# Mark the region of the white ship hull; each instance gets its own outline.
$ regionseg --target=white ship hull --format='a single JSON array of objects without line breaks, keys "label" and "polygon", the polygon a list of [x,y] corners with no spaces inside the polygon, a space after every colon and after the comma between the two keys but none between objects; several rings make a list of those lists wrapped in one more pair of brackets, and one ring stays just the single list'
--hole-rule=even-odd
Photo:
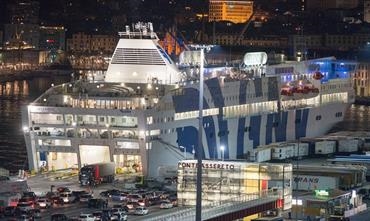
[{"label": "white ship hull", "polygon": [[[85,164],[105,162],[113,162],[125,172],[140,172],[149,177],[157,177],[166,173],[174,173],[179,160],[196,157],[198,148],[198,136],[199,70],[191,70],[189,75],[180,72],[168,56],[158,44],[158,39],[151,26],[140,23],[136,32],[128,31],[120,33],[121,38],[112,57],[104,82],[82,80],[52,87],[22,111],[22,120],[30,169],[35,171],[71,168],[80,168]],[[343,120],[346,109],[354,100],[350,76],[357,64],[350,62],[337,61],[333,57],[299,62],[289,62],[279,65],[268,66],[253,64],[247,69],[235,73],[229,68],[205,69],[202,148],[204,159],[246,159],[249,151],[261,145],[277,142],[296,140],[303,137],[314,137],[323,135],[337,123]],[[314,77],[320,69],[323,79],[319,80]],[[225,149],[221,153],[221,146]]]},{"label": "white ship hull", "polygon": [[[265,114],[225,120],[229,133],[224,139],[217,135],[220,131],[218,128],[213,133],[203,129],[203,146],[205,159],[246,160],[249,151],[258,146],[275,142],[294,141],[301,137],[318,137],[324,135],[337,123],[343,121],[344,114],[340,117],[335,117],[336,112],[340,112],[344,113],[348,107],[348,104],[340,103],[326,105],[322,107],[292,110],[281,112],[280,116],[286,116],[286,123],[276,127],[272,127],[271,116],[277,114]],[[178,133],[165,135],[158,139],[152,141],[152,146],[149,152],[149,173],[155,177],[161,175],[159,171],[162,168],[176,167],[178,162],[186,157],[188,159],[192,159],[196,158],[197,142],[198,120],[194,119],[183,121],[176,129]],[[255,121],[254,125],[256,129],[249,131],[245,131],[245,127],[251,125],[251,121]],[[302,120],[301,125],[297,127],[296,120],[300,115]],[[216,134],[214,142],[210,141],[209,136],[210,133]],[[221,145],[225,146],[225,150],[222,155],[220,148]],[[186,148],[186,153],[183,152],[183,148],[175,148],[179,146]],[[316,120],[317,116],[321,116],[321,120]],[[213,117],[216,122],[217,117]],[[215,129],[219,126],[216,124]]]}]

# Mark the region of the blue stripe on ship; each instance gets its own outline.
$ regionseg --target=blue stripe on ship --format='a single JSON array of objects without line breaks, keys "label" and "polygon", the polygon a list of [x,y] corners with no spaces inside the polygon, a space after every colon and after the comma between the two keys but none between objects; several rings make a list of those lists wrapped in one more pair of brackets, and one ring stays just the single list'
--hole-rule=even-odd
[{"label": "blue stripe on ship", "polygon": [[[286,112],[281,112],[283,113],[278,113],[268,114],[267,116],[266,135],[266,141],[265,139],[266,144],[268,144],[274,142],[278,142],[285,141],[286,139],[286,135],[287,123],[288,113]],[[275,134],[275,139],[274,141],[272,137],[273,135],[273,131]]]},{"label": "blue stripe on ship", "polygon": [[[175,112],[178,113],[197,110],[199,109],[199,93],[197,89],[191,88],[183,88],[183,94],[179,95],[174,95],[173,100]],[[198,151],[198,134],[199,133],[194,133],[194,129],[196,132],[199,130],[193,126],[190,126],[182,128],[181,127],[176,129],[177,135],[177,141],[178,145],[186,148],[186,151],[191,153],[193,151],[193,147]],[[207,116],[203,118],[203,125],[207,125],[204,127],[204,137],[206,138],[209,149],[210,155],[212,157],[211,153],[217,153],[216,149],[216,144],[215,125],[212,116]],[[204,108],[208,110],[209,106],[205,99],[203,99]],[[205,157],[204,148],[203,149],[203,157]],[[197,156],[197,153],[194,154]]]},{"label": "blue stripe on ship", "polygon": [[[226,106],[225,105],[224,103],[224,99],[219,82],[217,78],[213,78],[206,81],[204,82],[207,86],[215,106],[215,107],[220,108],[221,112],[222,112],[222,107]],[[227,121],[226,121],[222,119],[223,113],[220,113],[217,117],[218,119],[219,130],[218,135],[220,139],[220,145],[224,145],[225,149],[224,154],[224,158],[227,159],[229,158],[228,134],[229,134],[228,128]]]},{"label": "blue stripe on ship", "polygon": [[253,140],[253,148],[254,148],[260,145],[260,141],[261,125],[261,115],[256,115],[258,116],[251,116],[250,119],[250,126],[249,139],[252,140]]},{"label": "blue stripe on ship", "polygon": [[306,135],[307,126],[308,120],[309,109],[298,109],[300,110],[296,110],[295,130],[296,134],[296,139],[298,139],[301,137],[305,137]]},{"label": "blue stripe on ship", "polygon": [[[238,125],[237,144],[237,158],[243,158],[244,150],[244,142],[245,128],[245,124],[246,118],[244,117],[240,117],[238,120]],[[246,97],[247,81],[243,80],[241,82],[240,80],[239,97],[239,104],[242,105],[246,103]]]},{"label": "blue stripe on ship", "polygon": [[273,77],[269,77],[268,80],[268,94],[267,92],[268,100],[271,101],[275,101],[279,99],[278,95],[279,95],[278,83],[277,78]]},{"label": "blue stripe on ship", "polygon": [[254,83],[255,89],[255,93],[256,97],[261,97],[263,96],[262,87],[262,80],[261,78],[257,78],[253,81]]},{"label": "blue stripe on ship", "polygon": [[265,143],[267,144],[272,143],[272,133],[275,119],[274,114],[268,114],[267,117],[266,130]]},{"label": "blue stripe on ship", "polygon": [[287,133],[288,116],[288,112],[281,112],[278,116],[280,117],[279,122],[277,127],[275,127],[275,134],[276,142],[279,142],[286,141],[287,137],[286,131]]}]

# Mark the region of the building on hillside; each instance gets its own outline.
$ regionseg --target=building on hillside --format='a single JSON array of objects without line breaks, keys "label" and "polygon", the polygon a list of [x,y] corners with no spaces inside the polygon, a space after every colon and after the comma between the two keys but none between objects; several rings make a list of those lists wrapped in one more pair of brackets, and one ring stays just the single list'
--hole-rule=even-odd
[{"label": "building on hillside", "polygon": [[320,9],[318,10],[335,9],[351,9],[356,8],[359,4],[359,0],[305,0],[307,10],[315,10]]},{"label": "building on hillside", "polygon": [[108,35],[93,35],[82,33],[76,33],[78,34],[73,34],[72,38],[67,39],[67,51],[74,53],[74,52],[81,53],[97,53],[112,54],[117,43],[118,39],[117,37]]},{"label": "building on hillside", "polygon": [[62,26],[40,26],[40,36],[39,47],[40,49],[53,50],[65,50],[65,28]]},{"label": "building on hillside", "polygon": [[39,26],[38,24],[5,24],[4,27],[4,36],[3,40],[5,44],[16,39],[26,43],[35,49],[39,49],[39,41],[40,37]]},{"label": "building on hillside", "polygon": [[259,36],[247,37],[242,39],[238,42],[235,40],[238,38],[239,34],[226,33],[216,33],[215,36],[214,40],[216,45],[229,46],[243,46],[263,48],[286,48],[288,45],[288,38],[282,36],[270,35]]},{"label": "building on hillside", "polygon": [[358,67],[355,74],[353,76],[353,83],[355,90],[355,92],[356,96],[365,97],[366,97],[370,96],[370,76],[369,78],[370,72],[370,62],[362,61],[360,61],[358,65]]},{"label": "building on hillside", "polygon": [[103,35],[92,35],[90,48],[91,52],[97,52],[101,54],[109,54],[113,53],[115,47],[117,43],[117,38],[113,37],[115,36]]},{"label": "building on hillside", "polygon": [[252,16],[253,12],[253,1],[239,0],[210,0],[209,5],[209,21],[211,22],[216,21],[229,21],[235,23],[242,23],[247,22],[250,17]]},{"label": "building on hillside", "polygon": [[360,48],[364,46],[369,42],[370,42],[370,34],[368,33],[356,33],[354,34],[326,34],[324,38],[324,47],[331,48],[329,49],[347,50]]},{"label": "building on hillside", "polygon": [[370,41],[370,34],[364,33],[357,33],[353,34],[326,34],[322,35],[318,34],[312,35],[289,35],[289,48],[293,49],[293,54],[295,55],[299,52],[304,52],[308,50],[320,50],[324,49],[329,50],[346,51],[361,48],[365,45]]}]

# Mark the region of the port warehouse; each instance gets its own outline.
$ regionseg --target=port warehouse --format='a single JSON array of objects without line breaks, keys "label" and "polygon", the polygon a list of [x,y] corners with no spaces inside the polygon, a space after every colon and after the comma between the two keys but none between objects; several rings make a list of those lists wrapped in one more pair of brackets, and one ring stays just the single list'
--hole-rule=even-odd
[{"label": "port warehouse", "polygon": [[363,186],[366,182],[366,173],[367,169],[363,166],[349,165],[334,165],[293,165],[293,190],[304,191],[304,190],[329,189],[336,189],[347,190]]},{"label": "port warehouse", "polygon": [[[293,188],[297,188],[303,190],[318,188],[322,187],[326,188],[325,183],[331,183],[331,189],[336,188],[346,190],[361,186],[370,178],[370,156],[360,155],[354,153],[364,152],[370,149],[370,132],[350,132],[346,131],[342,132],[334,133],[321,137],[313,138],[303,138],[298,141],[276,143],[260,146],[254,149],[247,154],[248,160],[252,162],[292,162],[292,160],[298,160],[306,158],[329,158],[320,165],[295,165],[294,174],[295,179],[299,176],[299,185],[293,185]],[[352,156],[362,156],[361,161],[349,161],[355,157]],[[331,159],[334,155],[337,158]],[[340,161],[337,159],[344,159]]]}]

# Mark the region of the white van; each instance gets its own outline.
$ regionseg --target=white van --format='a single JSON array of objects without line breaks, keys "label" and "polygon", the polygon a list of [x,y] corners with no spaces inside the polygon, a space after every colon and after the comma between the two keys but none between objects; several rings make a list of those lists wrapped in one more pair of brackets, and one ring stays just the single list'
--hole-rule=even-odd
[{"label": "white van", "polygon": [[62,193],[61,192],[60,197],[63,201],[65,203],[71,203],[75,202],[75,198],[76,200],[75,196],[70,193]]}]

